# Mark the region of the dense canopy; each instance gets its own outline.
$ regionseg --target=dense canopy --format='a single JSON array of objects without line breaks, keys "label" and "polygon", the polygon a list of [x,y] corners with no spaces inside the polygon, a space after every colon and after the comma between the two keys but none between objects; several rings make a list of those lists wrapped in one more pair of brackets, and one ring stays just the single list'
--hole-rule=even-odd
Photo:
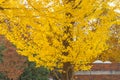
[{"label": "dense canopy", "polygon": [[109,37],[109,30],[112,25],[116,24],[120,24],[120,5],[119,0],[0,0],[0,34],[4,35],[5,37],[15,45],[19,54],[23,55],[28,57],[29,61],[32,61],[36,63],[36,66],[44,66],[50,69],[59,68],[63,68],[63,71],[66,63],[69,64],[68,68],[71,64],[75,71],[81,69],[85,70],[90,68],[90,66],[85,66],[90,63],[91,63],[91,60],[99,55],[105,50],[109,47],[106,43]]}]

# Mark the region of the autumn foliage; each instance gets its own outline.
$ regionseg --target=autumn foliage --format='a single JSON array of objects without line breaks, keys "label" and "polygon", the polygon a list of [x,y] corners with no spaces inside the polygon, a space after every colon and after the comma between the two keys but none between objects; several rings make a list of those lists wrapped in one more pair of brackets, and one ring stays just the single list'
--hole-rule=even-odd
[{"label": "autumn foliage", "polygon": [[120,38],[120,25],[115,25],[111,27],[110,30],[110,37],[108,41],[107,42],[108,46],[109,44],[109,48],[102,53],[99,57],[98,59],[100,59],[104,61],[108,60],[114,62],[120,62],[120,42],[119,44]]},{"label": "autumn foliage", "polygon": [[25,62],[26,62],[26,58],[17,54],[16,49],[9,41],[4,38],[5,37],[0,36],[0,43],[5,46],[5,50],[2,51],[3,59],[2,57],[2,62],[0,64],[0,72],[1,72],[7,76],[10,80],[18,80],[19,77],[23,72],[26,65]]},{"label": "autumn foliage", "polygon": [[[46,67],[51,70],[58,69],[62,72],[62,80],[71,80],[72,75],[71,77],[73,71],[82,70],[86,70],[90,69],[89,63],[91,63],[93,58],[97,58],[98,54],[99,56],[103,51],[108,49],[108,44],[107,46],[106,42],[109,38],[110,28],[111,26],[116,24],[120,24],[120,15],[118,10],[120,9],[119,3],[120,5],[119,0],[10,0],[6,1],[2,0],[0,3],[1,4],[0,11],[0,30],[0,34],[4,35],[7,39],[15,45],[19,54],[23,55],[28,57],[29,61],[31,61],[35,62],[37,67],[42,66]],[[113,4],[115,5],[110,5]]]}]

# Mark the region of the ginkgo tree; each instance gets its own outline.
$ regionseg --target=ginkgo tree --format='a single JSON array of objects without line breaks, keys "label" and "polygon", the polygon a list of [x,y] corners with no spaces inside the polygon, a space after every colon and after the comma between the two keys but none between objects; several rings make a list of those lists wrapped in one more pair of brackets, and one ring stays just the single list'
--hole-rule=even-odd
[{"label": "ginkgo tree", "polygon": [[72,76],[74,71],[91,69],[90,68],[91,66],[89,65],[92,61],[93,58],[95,58],[108,48],[108,46],[106,43],[109,37],[109,30],[112,25],[116,24],[120,24],[119,3],[120,5],[119,0],[7,0],[8,1],[4,0],[0,1],[0,34],[4,35],[5,37],[15,45],[19,54],[23,55],[28,57],[29,61],[32,61],[36,63],[36,67],[42,66],[46,67],[51,70],[57,69],[57,70],[61,72],[62,75],[61,80],[72,80]]}]

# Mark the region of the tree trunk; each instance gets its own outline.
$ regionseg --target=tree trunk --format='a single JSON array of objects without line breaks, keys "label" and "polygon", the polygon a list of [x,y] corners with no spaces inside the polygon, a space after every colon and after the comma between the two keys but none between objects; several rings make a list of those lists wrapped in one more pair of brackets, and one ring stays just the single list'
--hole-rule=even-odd
[{"label": "tree trunk", "polygon": [[73,77],[73,68],[71,64],[69,63],[71,62],[66,62],[65,64],[64,62],[63,71],[65,72],[62,73],[61,80],[74,80],[72,79]]}]

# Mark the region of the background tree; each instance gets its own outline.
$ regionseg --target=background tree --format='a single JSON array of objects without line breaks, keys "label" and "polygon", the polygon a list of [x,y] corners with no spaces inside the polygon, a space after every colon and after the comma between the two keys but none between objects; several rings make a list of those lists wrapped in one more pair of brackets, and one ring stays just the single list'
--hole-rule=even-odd
[{"label": "background tree", "polygon": [[0,79],[3,80],[10,80],[6,77],[7,76],[2,73],[0,73]]},{"label": "background tree", "polygon": [[4,62],[3,61],[3,51],[5,50],[5,46],[1,41],[0,43],[0,63]]},{"label": "background tree", "polygon": [[14,46],[7,40],[2,36],[0,36],[0,56],[1,54],[0,61],[0,80],[34,80],[32,79],[37,80],[48,80],[49,70],[46,69],[42,67],[38,68],[35,67],[35,63],[27,61],[25,57],[21,56],[16,53],[16,49],[15,46]]},{"label": "background tree", "polygon": [[119,44],[120,36],[120,25],[114,25],[109,29],[111,30],[110,33],[110,37],[108,41],[107,42],[107,43],[109,46],[108,50],[104,51],[99,57],[98,59],[100,59],[104,61],[108,60],[114,62],[120,62],[120,42]]},{"label": "background tree", "polygon": [[[1,40],[0,42],[0,63],[4,62],[3,61],[3,51],[5,50],[5,46]],[[0,79],[3,80],[8,80],[7,76],[6,76],[2,73],[0,71]]]},{"label": "background tree", "polygon": [[50,73],[48,69],[47,71],[47,69],[43,67],[39,67],[37,68],[35,67],[35,63],[31,62],[28,62],[28,65],[25,69],[23,73],[19,78],[19,80],[49,80],[48,77],[49,77],[49,73]]},{"label": "background tree", "polygon": [[89,63],[91,63],[92,59],[95,58],[108,48],[108,45],[106,45],[106,41],[108,40],[109,36],[108,37],[110,27],[115,24],[119,24],[120,22],[119,5],[119,1],[115,0],[15,0],[6,0],[8,1],[2,0],[0,3],[0,24],[0,33],[3,35],[14,44],[17,48],[17,52],[20,54],[28,57],[29,61],[33,61],[35,62],[37,67],[42,66],[49,68],[51,70],[58,68],[61,71],[62,75],[62,80],[72,80],[72,72],[75,71],[82,69],[82,70],[86,70],[90,68]]},{"label": "background tree", "polygon": [[[19,77],[23,72],[26,65],[25,61],[26,63],[26,58],[18,54],[17,55],[16,49],[11,43],[2,36],[0,36],[0,42],[3,46],[4,44],[4,51],[2,47],[2,62],[0,64],[0,72],[4,74],[6,77],[6,78],[3,77],[4,79],[8,80],[7,79],[8,76],[9,80],[18,80]],[[2,80],[2,77],[0,78]]]}]

